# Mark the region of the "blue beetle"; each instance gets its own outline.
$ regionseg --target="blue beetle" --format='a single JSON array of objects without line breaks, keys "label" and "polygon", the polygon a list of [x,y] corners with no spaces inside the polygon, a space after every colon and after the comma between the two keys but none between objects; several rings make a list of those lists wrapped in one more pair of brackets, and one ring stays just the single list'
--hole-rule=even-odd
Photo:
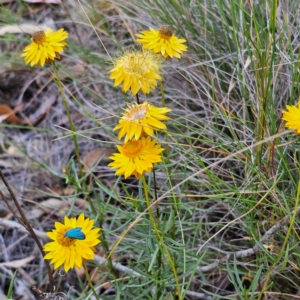
[{"label": "blue beetle", "polygon": [[71,229],[67,231],[64,235],[64,237],[66,237],[74,239],[83,240],[85,239],[85,234],[81,231],[82,229],[81,227],[77,227],[72,229]]}]

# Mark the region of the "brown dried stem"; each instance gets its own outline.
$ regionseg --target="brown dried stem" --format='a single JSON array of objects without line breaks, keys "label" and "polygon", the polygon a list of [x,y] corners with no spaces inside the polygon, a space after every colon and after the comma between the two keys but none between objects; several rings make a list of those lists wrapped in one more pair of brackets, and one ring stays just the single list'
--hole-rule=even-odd
[{"label": "brown dried stem", "polygon": [[[26,217],[14,193],[1,170],[0,171],[0,176],[5,185],[9,192],[20,216],[17,215],[17,214],[4,195],[0,190],[0,195],[6,204],[7,206],[16,218],[24,227],[29,233],[32,237],[36,243],[42,255],[45,256],[45,251],[44,253],[43,248],[38,238]],[[54,285],[53,278],[49,262],[45,260],[45,262],[49,279],[49,283],[50,291],[54,292]]]}]

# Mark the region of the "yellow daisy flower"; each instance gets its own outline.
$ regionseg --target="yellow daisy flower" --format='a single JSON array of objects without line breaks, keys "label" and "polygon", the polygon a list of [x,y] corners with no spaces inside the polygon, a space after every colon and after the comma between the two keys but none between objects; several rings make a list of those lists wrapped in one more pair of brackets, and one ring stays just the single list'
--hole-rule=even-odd
[{"label": "yellow daisy flower", "polygon": [[122,91],[125,92],[131,89],[132,94],[135,95],[141,90],[142,92],[146,94],[150,93],[150,89],[155,89],[157,84],[157,80],[162,80],[160,74],[161,64],[162,62],[157,56],[150,52],[140,51],[128,51],[123,55],[116,60],[113,68],[110,72],[110,79],[115,79],[114,86],[117,86],[123,82]]},{"label": "yellow daisy flower", "polygon": [[[77,218],[69,218],[65,216],[63,224],[59,222],[55,222],[55,229],[54,229],[46,234],[54,241],[44,244],[44,251],[49,252],[49,253],[45,255],[44,259],[51,259],[51,264],[54,264],[54,269],[56,269],[63,265],[64,265],[64,270],[67,272],[74,267],[80,268],[85,260],[90,260],[94,259],[95,246],[100,242],[99,238],[100,234],[99,235],[100,228],[93,228],[95,221],[84,217],[83,213]],[[70,233],[74,232],[74,234]]]},{"label": "yellow daisy flower", "polygon": [[187,46],[183,44],[187,41],[184,39],[180,39],[175,36],[172,30],[169,26],[163,26],[157,30],[150,27],[150,31],[141,31],[141,34],[135,34],[140,39],[137,39],[137,42],[143,45],[143,48],[149,50],[153,51],[155,53],[160,53],[166,58],[171,58],[173,57],[180,58],[180,54],[187,51]]},{"label": "yellow daisy flower", "polygon": [[150,172],[153,168],[153,164],[163,161],[160,153],[164,150],[160,145],[156,144],[156,139],[151,140],[151,137],[144,137],[139,140],[133,140],[128,142],[121,146],[117,146],[120,153],[115,153],[109,158],[114,161],[107,165],[113,168],[118,169],[115,174],[118,176],[124,174],[125,179],[134,174],[137,179],[146,172]]},{"label": "yellow daisy flower", "polygon": [[289,129],[297,131],[296,132],[296,134],[300,134],[300,100],[298,103],[298,107],[296,106],[286,105],[287,111],[283,111],[283,113],[282,120],[286,121],[285,127]]},{"label": "yellow daisy flower", "polygon": [[66,47],[67,43],[63,41],[68,37],[68,33],[61,28],[58,31],[52,32],[50,28],[45,31],[38,31],[33,34],[31,39],[32,43],[25,47],[24,51],[21,55],[21,57],[25,57],[25,64],[30,64],[31,67],[35,65],[40,66],[44,66],[45,63],[51,63],[56,58],[60,58],[59,52],[63,51]]},{"label": "yellow daisy flower", "polygon": [[121,139],[125,134],[125,142],[132,139],[139,139],[141,136],[146,135],[152,136],[154,134],[154,130],[166,130],[166,125],[160,121],[165,121],[171,119],[165,114],[171,111],[171,109],[165,107],[159,108],[146,102],[142,104],[137,104],[129,105],[125,112],[123,116],[120,120],[118,124],[113,130],[120,130],[118,135],[118,139]]}]

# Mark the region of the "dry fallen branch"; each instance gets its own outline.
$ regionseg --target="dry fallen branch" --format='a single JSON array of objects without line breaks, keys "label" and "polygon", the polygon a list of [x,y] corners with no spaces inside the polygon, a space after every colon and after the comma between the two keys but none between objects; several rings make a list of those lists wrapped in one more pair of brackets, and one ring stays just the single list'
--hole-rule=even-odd
[{"label": "dry fallen branch", "polygon": [[[281,229],[284,224],[289,221],[289,215],[287,215],[276,224],[269,229],[263,236],[259,242],[252,248],[247,249],[227,254],[227,255],[220,259],[215,261],[215,262],[206,266],[197,268],[198,272],[207,272],[211,271],[220,265],[233,258],[234,257],[240,258],[244,258],[252,255],[256,253],[261,249],[260,245],[267,243],[272,236]],[[297,215],[298,214],[300,213],[300,207],[298,207],[296,211]],[[293,215],[294,211],[293,212],[292,210],[291,215]]]},{"label": "dry fallen branch", "polygon": [[26,264],[36,258],[32,255],[28,257],[23,259],[17,260],[6,262],[0,263],[0,267],[5,266],[5,267],[20,268],[25,266]]},{"label": "dry fallen branch", "polygon": [[[136,276],[138,277],[143,276],[143,275],[119,263],[113,262],[113,267],[117,270],[127,274],[131,276]],[[187,291],[186,294],[190,296],[197,297],[197,299],[206,300],[212,300],[212,297],[207,295],[203,293],[198,293],[190,291]],[[107,263],[106,259],[98,255],[95,255],[95,260],[99,262],[101,264],[107,265]]]},{"label": "dry fallen branch", "polygon": [[[3,226],[7,228],[17,229],[18,231],[22,233],[26,233],[30,235],[30,233],[20,224],[14,221],[9,220],[5,220],[0,218],[0,226]],[[43,239],[47,238],[47,237],[46,233],[38,230],[34,229],[35,234],[40,238],[44,238]]]}]

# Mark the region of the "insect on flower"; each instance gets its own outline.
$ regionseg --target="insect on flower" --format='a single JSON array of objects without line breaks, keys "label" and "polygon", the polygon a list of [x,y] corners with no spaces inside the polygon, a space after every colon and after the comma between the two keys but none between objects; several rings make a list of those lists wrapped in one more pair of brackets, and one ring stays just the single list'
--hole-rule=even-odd
[{"label": "insect on flower", "polygon": [[47,236],[52,240],[44,245],[44,251],[48,252],[43,259],[50,260],[50,264],[53,264],[55,270],[62,266],[64,267],[64,271],[66,272],[75,267],[79,270],[87,260],[93,260],[96,251],[95,246],[99,244],[100,228],[94,227],[94,220],[86,217],[82,213],[76,218],[69,218],[65,215],[63,223],[57,222],[54,223],[55,228],[51,231],[47,232]]},{"label": "insect on flower", "polygon": [[81,231],[82,229],[81,227],[77,227],[72,229],[71,229],[67,231],[64,235],[64,237],[66,237],[74,239],[83,240],[85,239],[85,234]]}]

